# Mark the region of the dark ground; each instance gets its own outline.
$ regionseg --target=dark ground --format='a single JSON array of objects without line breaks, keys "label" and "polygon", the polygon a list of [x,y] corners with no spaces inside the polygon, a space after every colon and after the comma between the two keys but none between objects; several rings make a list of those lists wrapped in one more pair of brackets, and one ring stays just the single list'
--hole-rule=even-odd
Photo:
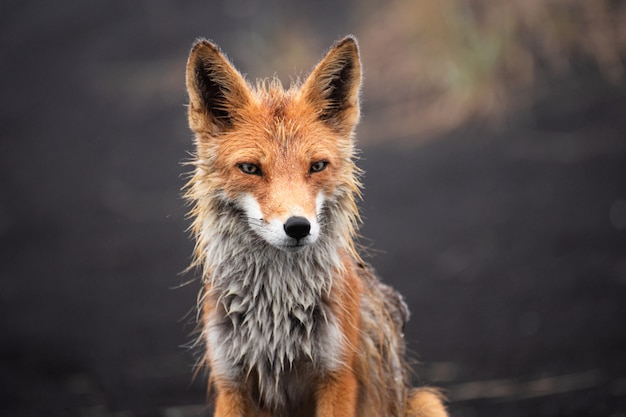
[{"label": "dark ground", "polygon": [[[177,275],[187,266],[192,247],[185,232],[184,207],[180,197],[182,162],[191,146],[184,113],[183,66],[190,43],[199,35],[228,39],[234,33],[229,19],[188,10],[133,5],[30,3],[9,1],[0,6],[0,76],[2,135],[0,143],[0,416],[189,416],[206,414],[203,378],[192,381],[194,356],[184,345],[190,341],[197,282],[177,288],[192,277]],[[383,276],[406,296],[413,313],[406,336],[424,364],[415,367],[424,381],[448,389],[452,416],[625,416],[626,407],[626,87],[607,84],[588,70],[583,78],[554,80],[553,90],[528,113],[496,132],[470,125],[416,148],[403,140],[366,146],[360,166],[366,169],[364,244],[382,251],[369,258]],[[350,28],[327,34],[328,44]]]}]

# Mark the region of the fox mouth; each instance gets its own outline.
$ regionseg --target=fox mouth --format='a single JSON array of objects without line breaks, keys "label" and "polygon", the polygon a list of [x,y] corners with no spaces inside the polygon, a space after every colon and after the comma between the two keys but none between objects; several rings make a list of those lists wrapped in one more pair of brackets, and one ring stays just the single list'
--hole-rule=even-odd
[{"label": "fox mouth", "polygon": [[310,246],[315,242],[308,238],[307,237],[299,239],[288,238],[281,242],[272,243],[274,242],[267,242],[271,245],[283,251],[290,253],[294,253],[303,251],[306,248]]},{"label": "fox mouth", "polygon": [[299,240],[291,244],[289,244],[281,246],[280,249],[284,250],[284,251],[293,253],[302,251],[305,248],[310,245],[310,244],[302,242]]}]

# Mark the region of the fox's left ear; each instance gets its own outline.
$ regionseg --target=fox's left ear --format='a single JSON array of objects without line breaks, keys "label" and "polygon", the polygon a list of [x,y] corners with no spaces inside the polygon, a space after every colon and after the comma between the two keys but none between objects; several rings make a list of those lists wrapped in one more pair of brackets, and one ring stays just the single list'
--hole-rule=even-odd
[{"label": "fox's left ear", "polygon": [[359,99],[359,94],[361,83],[361,67],[357,42],[354,37],[349,36],[334,44],[330,51],[314,69],[305,82],[301,91],[305,99],[319,114],[319,118],[335,131],[342,134],[351,134],[359,119],[360,114]]}]

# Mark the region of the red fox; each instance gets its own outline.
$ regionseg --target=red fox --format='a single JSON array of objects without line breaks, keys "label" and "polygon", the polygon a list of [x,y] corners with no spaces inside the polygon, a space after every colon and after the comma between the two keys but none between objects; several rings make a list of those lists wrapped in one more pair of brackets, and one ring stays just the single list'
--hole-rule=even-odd
[{"label": "red fox", "polygon": [[210,371],[209,385],[216,393],[214,412],[216,417],[341,417],[398,416],[447,417],[441,394],[433,388],[410,388],[410,371],[406,363],[403,329],[409,313],[402,296],[380,281],[356,251],[354,239],[360,219],[355,199],[360,198],[359,170],[355,164],[354,130],[360,115],[361,63],[356,39],[349,36],[337,42],[303,82],[297,82],[286,90],[276,78],[250,86],[215,44],[199,39],[191,50],[186,69],[186,84],[189,98],[188,119],[195,136],[194,170],[186,187],[186,197],[191,203],[192,230],[196,241],[194,265],[202,268],[203,290],[199,298],[200,342],[207,348],[203,361]]}]

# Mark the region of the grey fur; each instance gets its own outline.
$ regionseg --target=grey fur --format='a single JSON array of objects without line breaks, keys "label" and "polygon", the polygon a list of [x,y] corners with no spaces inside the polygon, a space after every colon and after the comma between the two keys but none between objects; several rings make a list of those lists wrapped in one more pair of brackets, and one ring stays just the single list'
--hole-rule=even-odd
[{"label": "grey fur", "polygon": [[219,213],[220,228],[208,227],[203,231],[205,239],[205,264],[211,272],[204,277],[210,281],[210,291],[203,295],[217,305],[202,332],[212,354],[212,373],[235,384],[246,379],[251,385],[250,392],[258,392],[257,402],[273,410],[283,409],[293,400],[292,373],[309,374],[308,370],[331,371],[342,364],[343,336],[334,317],[330,313],[328,297],[333,285],[333,276],[343,267],[338,256],[337,239],[329,228],[329,210],[323,209],[319,220],[324,229],[317,242],[297,253],[285,252],[268,244],[251,230],[242,211],[232,204],[222,203],[215,213]]}]

